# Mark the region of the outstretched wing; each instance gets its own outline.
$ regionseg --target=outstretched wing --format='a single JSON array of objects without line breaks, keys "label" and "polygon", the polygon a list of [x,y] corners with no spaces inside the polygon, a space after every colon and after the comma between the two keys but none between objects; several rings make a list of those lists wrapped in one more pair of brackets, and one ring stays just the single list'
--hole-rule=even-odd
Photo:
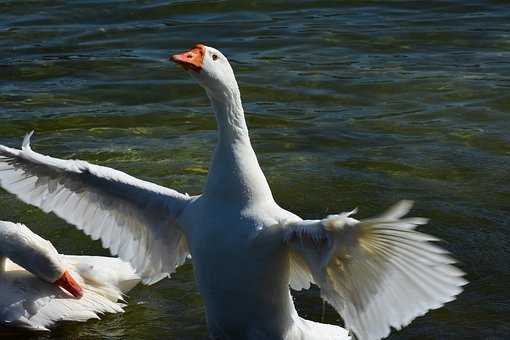
[{"label": "outstretched wing", "polygon": [[[291,271],[295,273],[307,271],[321,290],[321,296],[332,305],[344,320],[347,328],[354,331],[358,338],[364,340],[384,338],[390,334],[391,328],[399,329],[408,324],[415,318],[452,300],[462,291],[461,287],[467,283],[462,277],[464,273],[451,264],[455,262],[444,250],[430,242],[439,240],[415,230],[416,225],[426,224],[427,220],[420,218],[402,218],[411,208],[413,202],[401,201],[383,215],[376,218],[358,221],[350,217],[353,212],[329,216],[324,220],[304,221],[287,224],[285,232],[285,240],[291,251],[291,263],[300,270]],[[307,277],[294,275],[291,279],[291,286],[306,287],[303,278]]]},{"label": "outstretched wing", "polygon": [[101,239],[103,246],[122,259],[131,263],[145,284],[152,284],[174,272],[176,267],[182,264],[189,253],[183,231],[177,223],[177,217],[190,200],[188,196],[167,188],[135,178],[117,170],[78,160],[64,160],[50,157],[32,151],[30,147],[31,132],[25,137],[21,151],[0,145],[0,186],[25,202],[41,208],[44,212],[52,212],[83,231],[94,239]]}]

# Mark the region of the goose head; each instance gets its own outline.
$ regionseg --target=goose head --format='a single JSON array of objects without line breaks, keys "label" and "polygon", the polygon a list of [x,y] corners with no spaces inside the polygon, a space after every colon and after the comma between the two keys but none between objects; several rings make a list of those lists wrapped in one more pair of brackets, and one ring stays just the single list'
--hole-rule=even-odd
[{"label": "goose head", "polygon": [[214,48],[200,44],[198,44],[188,51],[170,56],[170,60],[182,66],[206,91],[211,98],[222,99],[226,96],[228,97],[233,94],[238,94],[238,87],[233,70],[228,60],[221,52]]},{"label": "goose head", "polygon": [[23,224],[0,221],[0,255],[8,258],[42,280],[60,287],[64,289],[75,297],[79,298],[83,295],[83,291],[81,287],[61,260],[60,255],[51,243],[33,232]]}]

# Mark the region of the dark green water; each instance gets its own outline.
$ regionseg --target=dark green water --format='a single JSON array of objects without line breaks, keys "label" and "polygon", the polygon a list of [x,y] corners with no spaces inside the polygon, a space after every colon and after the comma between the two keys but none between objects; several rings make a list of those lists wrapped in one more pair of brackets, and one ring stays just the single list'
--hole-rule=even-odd
[{"label": "dark green water", "polygon": [[[510,335],[510,173],[510,5],[503,1],[350,1],[342,2],[312,1],[277,2],[207,1],[18,1],[0,1],[0,144],[18,146],[24,133],[35,128],[34,149],[63,158],[78,158],[123,170],[133,175],[190,193],[200,193],[215,140],[215,123],[205,94],[181,69],[166,61],[167,56],[202,42],[221,49],[231,61],[238,77],[256,152],[280,205],[305,217],[322,217],[329,213],[360,207],[359,217],[368,217],[404,197],[417,202],[414,214],[431,218],[430,224],[420,229],[446,240],[442,245],[454,253],[471,282],[458,300],[413,322],[407,329],[391,335],[391,339],[508,339]],[[194,284],[191,263],[186,265],[172,278],[150,287],[139,287],[130,294],[126,313],[83,324],[66,324],[39,339],[203,339],[206,334],[203,306]],[[62,253],[107,254],[99,245],[52,215],[46,215],[1,191],[0,219],[22,221],[52,241]],[[322,307],[316,290],[295,294],[301,315],[320,321]],[[327,307],[325,321],[339,322],[337,314]]]}]

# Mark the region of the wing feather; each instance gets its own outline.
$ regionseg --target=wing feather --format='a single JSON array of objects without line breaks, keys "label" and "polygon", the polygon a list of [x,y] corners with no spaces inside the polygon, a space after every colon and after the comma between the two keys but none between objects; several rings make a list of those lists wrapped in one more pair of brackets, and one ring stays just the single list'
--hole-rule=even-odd
[{"label": "wing feather", "polygon": [[[464,273],[452,265],[455,261],[448,252],[431,242],[438,241],[435,237],[416,231],[415,227],[427,223],[425,218],[403,218],[413,205],[411,201],[402,201],[379,217],[358,221],[350,217],[353,212],[330,216],[322,220],[294,222],[287,225],[285,239],[291,251],[291,265],[299,262],[301,271],[306,270],[321,289],[321,296],[332,305],[343,318],[347,328],[353,330],[359,339],[380,339],[389,335],[391,328],[399,329],[429,310],[439,308],[444,304],[455,299],[467,282],[462,277]],[[307,287],[303,280],[307,274],[291,276],[295,282],[291,282],[291,286]]]},{"label": "wing feather", "polygon": [[173,273],[176,267],[184,262],[188,252],[184,234],[176,219],[189,201],[189,197],[171,189],[138,179],[116,170],[78,160],[65,160],[54,158],[34,152],[30,147],[30,133],[25,137],[21,151],[0,145],[0,185],[6,190],[14,194],[23,201],[38,207],[47,212],[52,212],[78,228],[96,240],[101,239],[103,247],[110,249],[111,253],[131,263],[143,279],[144,283],[151,284]]}]

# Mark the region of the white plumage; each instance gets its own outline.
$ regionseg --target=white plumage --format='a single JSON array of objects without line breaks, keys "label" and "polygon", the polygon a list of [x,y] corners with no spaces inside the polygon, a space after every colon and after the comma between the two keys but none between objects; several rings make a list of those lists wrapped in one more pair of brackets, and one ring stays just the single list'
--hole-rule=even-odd
[{"label": "white plumage", "polygon": [[416,231],[415,227],[427,221],[420,218],[403,218],[412,205],[405,200],[380,217],[358,221],[346,213],[314,221],[305,221],[277,205],[251,145],[239,91],[232,68],[225,57],[214,48],[198,45],[194,49],[171,58],[184,66],[195,80],[205,89],[214,110],[218,126],[218,139],[203,195],[191,197],[154,184],[145,182],[115,170],[75,160],[61,160],[38,154],[30,149],[28,135],[21,150],[0,146],[0,185],[26,202],[55,213],[102,243],[121,258],[130,262],[146,283],[150,284],[170,274],[191,254],[198,286],[205,302],[209,332],[212,338],[227,339],[321,339],[350,339],[348,332],[341,327],[317,323],[299,318],[288,288],[303,289],[315,282],[321,289],[321,294],[343,318],[348,329],[356,333],[359,339],[379,339],[388,335],[391,327],[398,329],[424,313],[454,299],[466,282],[462,277],[463,273],[451,265],[453,261],[442,249],[430,243],[436,239]]},{"label": "white plumage", "polygon": [[[398,330],[410,323],[414,318],[453,300],[462,290],[461,286],[468,283],[461,277],[465,274],[450,264],[455,262],[446,251],[429,242],[439,240],[434,237],[416,231],[414,227],[427,223],[425,218],[403,218],[413,204],[408,201],[401,201],[382,216],[366,220],[358,221],[350,217],[351,213],[330,216],[322,220],[292,223],[287,225],[287,242],[292,250],[291,256],[300,258],[298,263],[307,264],[301,271],[308,271],[311,275],[308,280],[317,284],[321,289],[321,296],[333,306],[342,316],[348,328],[353,330],[360,339],[379,339],[388,336],[390,332],[390,326]],[[291,284],[299,288],[307,285],[299,276],[295,278],[291,277]]]},{"label": "white plumage", "polygon": [[[101,314],[123,312],[123,294],[133,288],[140,280],[130,265],[116,258],[93,256],[72,256],[59,254],[51,243],[35,234],[22,224],[0,221],[0,327],[18,327],[38,331],[48,331],[57,321],[85,321],[91,319],[98,319]],[[75,298],[52,282],[51,274],[65,269],[77,281],[83,290],[82,298]],[[41,266],[52,261],[53,268]]]},{"label": "white plumage", "polygon": [[112,253],[131,263],[136,270],[142,275],[146,284],[154,283],[173,272],[176,266],[182,264],[189,253],[181,230],[174,226],[172,219],[180,212],[189,198],[173,190],[137,179],[119,171],[78,160],[61,160],[33,152],[30,147],[30,133],[25,137],[21,150],[12,149],[0,145],[0,168],[1,184],[4,189],[15,194],[25,202],[39,207],[46,212],[53,212],[68,222],[75,225],[96,240],[100,238],[104,247],[109,248]]}]

